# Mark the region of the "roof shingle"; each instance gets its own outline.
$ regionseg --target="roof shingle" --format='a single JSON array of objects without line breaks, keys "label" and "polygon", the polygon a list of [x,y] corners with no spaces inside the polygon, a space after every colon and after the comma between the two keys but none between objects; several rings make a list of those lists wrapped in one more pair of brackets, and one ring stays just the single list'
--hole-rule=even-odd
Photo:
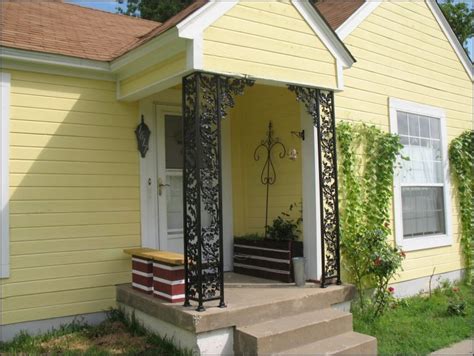
[{"label": "roof shingle", "polygon": [[114,14],[56,1],[8,1],[0,0],[0,46],[64,55],[102,61],[109,61],[120,55],[124,48],[131,46],[136,43],[147,33],[161,25],[157,22],[145,20],[123,15]]}]

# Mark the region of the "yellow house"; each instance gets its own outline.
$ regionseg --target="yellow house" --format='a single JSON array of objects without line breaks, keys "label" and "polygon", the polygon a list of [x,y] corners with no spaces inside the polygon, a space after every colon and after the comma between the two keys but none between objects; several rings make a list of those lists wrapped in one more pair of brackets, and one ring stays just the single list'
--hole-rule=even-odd
[{"label": "yellow house", "polygon": [[[463,267],[459,235],[458,209],[447,160],[448,142],[473,126],[473,67],[434,0],[397,2],[325,0],[314,7],[310,2],[297,0],[251,1],[197,1],[164,24],[108,13],[59,2],[1,2],[1,16],[0,227],[0,340],[8,340],[21,330],[42,331],[82,315],[90,323],[103,319],[105,310],[116,305],[116,285],[130,283],[131,260],[122,250],[141,247],[186,253],[186,299],[201,306],[208,300],[225,301],[223,271],[233,271],[233,237],[264,232],[267,198],[270,221],[295,202],[302,202],[303,220],[302,235],[307,278],[327,284],[340,281],[337,191],[334,125],[338,120],[364,122],[401,135],[415,150],[420,137],[439,145],[438,178],[430,181],[432,165],[421,163],[421,171],[403,178],[397,176],[394,183],[393,242],[408,252],[403,271],[395,282],[399,295],[411,295],[425,288],[434,268],[436,278],[460,279]],[[258,161],[254,150],[267,136],[269,121],[275,137],[286,147],[286,154],[275,154],[272,161],[277,177],[265,175],[263,154]],[[268,198],[261,177],[274,179]],[[407,215],[414,204],[426,214]],[[427,119],[432,127],[423,133],[421,121]]]}]

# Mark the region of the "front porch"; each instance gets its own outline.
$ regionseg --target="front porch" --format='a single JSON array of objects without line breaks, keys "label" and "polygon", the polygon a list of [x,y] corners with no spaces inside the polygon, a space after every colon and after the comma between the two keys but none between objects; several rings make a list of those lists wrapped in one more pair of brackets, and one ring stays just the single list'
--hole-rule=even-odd
[{"label": "front porch", "polygon": [[290,285],[262,279],[226,273],[225,278],[227,308],[219,308],[219,300],[208,303],[206,312],[195,311],[195,305],[186,308],[180,304],[171,304],[135,290],[128,285],[117,286],[117,305],[130,315],[133,313],[138,321],[151,330],[174,340],[179,347],[189,349],[199,354],[264,354],[271,353],[294,354],[312,354],[320,352],[343,353],[376,354],[376,342],[374,338],[352,332],[352,318],[349,310],[354,291],[352,286],[341,285],[323,289],[316,285],[309,283],[305,288],[297,288]]},{"label": "front porch", "polygon": [[[178,25],[177,30],[150,46],[149,61],[141,61],[139,69],[123,62],[117,87],[119,98],[126,101],[139,101],[141,119],[151,132],[150,142],[142,142],[143,149],[140,167],[142,247],[182,253],[184,257],[184,277],[174,282],[186,285],[175,299],[184,298],[184,304],[169,304],[123,285],[117,288],[117,302],[158,333],[172,337],[183,346],[205,354],[245,354],[287,352],[302,345],[311,349],[292,351],[299,353],[312,349],[342,351],[373,350],[374,342],[352,333],[350,312],[333,310],[332,305],[347,305],[354,293],[351,287],[341,285],[334,91],[343,89],[343,70],[354,63],[353,57],[311,5],[297,1],[276,2],[211,2]],[[303,241],[303,254],[306,260],[306,279],[311,281],[302,289],[293,285],[227,274],[234,269],[234,237],[251,234],[267,237],[267,226],[292,204],[302,202],[302,226],[298,238]],[[288,264],[290,259],[260,254],[256,265],[262,270],[276,270],[265,263]],[[264,147],[274,144],[266,132],[271,130],[286,147],[267,156]],[[251,13],[262,19],[250,25],[247,22]],[[259,154],[256,148],[263,140],[264,151]],[[263,246],[261,250],[276,250],[275,246]]]},{"label": "front porch", "polygon": [[[183,85],[156,94],[140,102],[144,119],[151,132],[148,153],[141,159],[142,219],[142,246],[157,249],[183,253],[185,257],[186,304],[192,300],[198,301],[198,309],[204,310],[206,302],[218,299],[225,305],[223,271],[233,271],[234,237],[250,234],[265,236],[266,227],[292,204],[301,203],[302,219],[298,238],[303,241],[307,280],[319,281],[323,287],[331,283],[340,283],[338,220],[333,91],[295,86],[259,84],[247,79],[206,72],[196,72],[183,78]],[[271,264],[286,263],[281,257],[261,255],[258,269],[268,272],[274,269]],[[268,155],[262,142],[267,142],[270,146],[278,141],[278,147]],[[269,242],[262,250],[276,249]],[[272,131],[273,137],[268,138],[268,131]],[[177,103],[170,104],[170,97]]]}]

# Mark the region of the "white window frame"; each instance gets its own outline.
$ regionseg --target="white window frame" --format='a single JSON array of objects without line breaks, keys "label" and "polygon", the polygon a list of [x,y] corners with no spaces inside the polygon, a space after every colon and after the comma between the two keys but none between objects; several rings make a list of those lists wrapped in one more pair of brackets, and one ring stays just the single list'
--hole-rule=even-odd
[{"label": "white window frame", "polygon": [[446,122],[446,114],[444,109],[425,105],[409,101],[393,98],[389,98],[390,120],[391,133],[398,134],[398,127],[397,112],[401,111],[414,114],[432,117],[440,119],[441,143],[443,178],[444,208],[445,210],[445,233],[443,234],[421,236],[404,239],[403,228],[402,201],[401,187],[402,187],[400,174],[395,173],[394,182],[394,216],[395,234],[397,245],[406,251],[412,251],[452,245],[452,238],[451,189],[448,155],[448,142]]},{"label": "white window frame", "polygon": [[11,77],[10,73],[0,72],[0,159],[0,250],[0,278],[8,278],[10,275],[9,260],[9,143],[10,97]]}]

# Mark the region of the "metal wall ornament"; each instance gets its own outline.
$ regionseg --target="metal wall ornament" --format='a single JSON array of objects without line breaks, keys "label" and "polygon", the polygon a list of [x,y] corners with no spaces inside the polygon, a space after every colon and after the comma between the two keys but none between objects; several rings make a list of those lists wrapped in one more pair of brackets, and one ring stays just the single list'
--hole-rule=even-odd
[{"label": "metal wall ornament", "polygon": [[283,143],[280,142],[279,138],[273,138],[273,129],[272,122],[269,121],[266,137],[256,148],[254,152],[254,161],[260,161],[260,151],[263,151],[265,162],[262,168],[260,179],[261,184],[266,185],[265,223],[265,237],[267,237],[268,227],[268,216],[269,194],[269,188],[276,183],[277,176],[272,157],[272,151],[280,149],[280,153],[276,156],[282,159],[286,156],[286,148]]},{"label": "metal wall ornament", "polygon": [[335,123],[334,94],[332,91],[327,91],[314,88],[309,88],[290,85],[289,90],[295,93],[297,100],[303,103],[307,111],[313,119],[313,123],[317,130],[318,140],[319,183],[320,197],[320,219],[322,259],[322,268],[321,287],[325,288],[327,284],[335,280],[337,284],[341,284],[340,257],[340,232],[338,198],[337,164]]},{"label": "metal wall ornament", "polygon": [[190,301],[198,301],[197,311],[204,311],[203,302],[219,300],[219,306],[224,308],[223,231],[222,204],[222,178],[221,121],[225,118],[227,109],[235,105],[234,96],[243,94],[244,88],[253,85],[255,81],[202,72],[195,72],[183,78],[182,86],[184,154],[183,177],[184,235],[185,269],[185,306],[190,306]]},{"label": "metal wall ornament", "polygon": [[142,114],[141,118],[141,122],[137,127],[135,131],[135,133],[137,140],[138,149],[140,153],[142,158],[145,158],[146,154],[149,149],[149,141],[151,133],[151,132],[149,128],[144,121],[144,117]]}]

